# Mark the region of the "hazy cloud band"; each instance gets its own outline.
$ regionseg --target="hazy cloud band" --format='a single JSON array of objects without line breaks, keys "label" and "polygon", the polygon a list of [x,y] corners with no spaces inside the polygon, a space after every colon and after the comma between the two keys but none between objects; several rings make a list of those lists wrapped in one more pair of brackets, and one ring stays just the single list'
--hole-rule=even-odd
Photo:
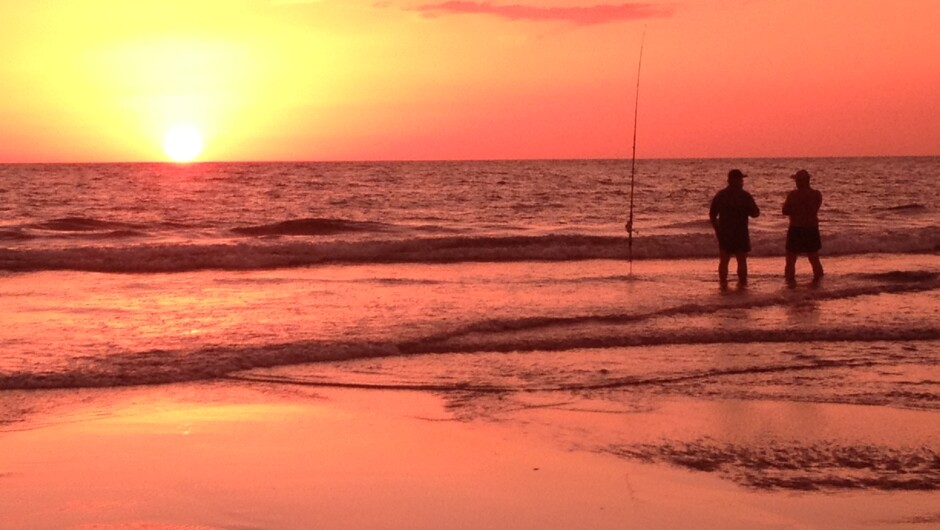
[{"label": "hazy cloud band", "polygon": [[543,7],[520,5],[498,5],[488,2],[454,0],[445,2],[418,6],[414,9],[428,16],[460,15],[475,14],[491,15],[511,20],[542,21],[563,21],[581,25],[602,24],[620,21],[672,16],[673,8],[643,3],[633,3],[611,4],[580,7]]}]

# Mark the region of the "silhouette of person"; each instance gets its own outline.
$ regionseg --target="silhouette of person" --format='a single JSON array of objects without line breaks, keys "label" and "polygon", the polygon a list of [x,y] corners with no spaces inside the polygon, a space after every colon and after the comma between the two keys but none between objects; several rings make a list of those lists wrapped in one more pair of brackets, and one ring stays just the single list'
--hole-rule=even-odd
[{"label": "silhouette of person", "polygon": [[822,204],[822,193],[810,186],[811,175],[805,170],[800,170],[792,176],[795,182],[796,188],[789,193],[783,205],[782,212],[789,217],[789,225],[786,241],[786,253],[785,276],[787,282],[791,284],[795,282],[795,265],[797,258],[800,254],[806,254],[811,264],[815,281],[819,281],[824,273],[818,254],[821,247],[818,212]]},{"label": "silhouette of person", "polygon": [[727,186],[716,194],[711,203],[709,217],[717,237],[720,257],[718,270],[719,280],[723,287],[727,284],[728,268],[731,257],[735,256],[737,263],[737,275],[740,284],[747,284],[747,255],[751,248],[749,233],[749,217],[759,217],[760,211],[751,194],[743,189],[744,173],[738,169],[733,169],[728,172]]}]

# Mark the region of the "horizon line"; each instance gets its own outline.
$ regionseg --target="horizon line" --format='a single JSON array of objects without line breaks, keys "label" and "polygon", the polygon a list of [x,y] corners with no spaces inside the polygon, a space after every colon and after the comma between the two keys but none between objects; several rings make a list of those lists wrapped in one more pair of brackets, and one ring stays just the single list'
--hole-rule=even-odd
[{"label": "horizon line", "polygon": [[[238,160],[196,160],[188,162],[175,162],[170,160],[104,161],[0,161],[0,165],[117,165],[150,164],[170,165],[182,167],[215,164],[300,164],[323,163],[451,163],[480,162],[536,162],[559,161],[631,161],[632,157],[592,157],[576,158],[532,157],[530,158],[499,158],[405,159],[342,159]],[[762,156],[705,156],[699,157],[691,156],[669,157],[637,157],[636,161],[725,160],[764,160],[775,159],[784,160],[893,158],[931,158],[940,157],[940,154],[918,154],[916,155],[810,155]]]}]

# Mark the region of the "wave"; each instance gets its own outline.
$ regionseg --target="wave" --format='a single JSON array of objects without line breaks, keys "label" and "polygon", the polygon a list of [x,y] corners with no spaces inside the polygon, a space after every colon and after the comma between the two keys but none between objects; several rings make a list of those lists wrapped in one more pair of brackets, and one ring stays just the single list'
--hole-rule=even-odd
[{"label": "wave", "polygon": [[[417,263],[438,264],[472,262],[571,261],[602,259],[627,260],[631,255],[626,237],[570,234],[548,235],[409,237],[401,239],[350,241],[274,240],[262,237],[230,243],[141,244],[55,248],[0,248],[0,270],[19,272],[50,270],[70,270],[121,273],[166,273],[214,269],[225,270],[246,270],[302,267],[324,264]],[[824,255],[842,255],[882,253],[919,253],[940,251],[940,225],[901,232],[824,234]],[[640,236],[633,240],[632,259],[685,259],[714,257],[715,251],[713,238],[700,234]],[[753,235],[753,256],[783,256],[783,236],[765,233]],[[303,221],[286,225],[280,223],[258,227],[259,233],[285,233],[295,229],[317,229],[319,222]],[[136,231],[117,231],[105,236],[115,238],[136,235]],[[364,228],[358,222],[353,229]]]},{"label": "wave", "polygon": [[[250,370],[294,365],[434,353],[467,353],[472,350],[435,345],[421,349],[392,343],[304,341],[300,342],[239,347],[209,347],[196,350],[156,350],[118,355],[105,358],[76,360],[64,371],[0,373],[0,391],[76,388],[101,388],[166,384],[226,378],[263,382],[293,382],[318,386],[380,387],[375,384],[340,381],[296,381],[289,379],[273,380],[272,376],[243,374]],[[567,341],[541,341],[507,340],[489,343],[486,349],[472,349],[483,353],[500,352],[576,350],[695,344],[779,343],[808,342],[816,343],[839,342],[865,343],[907,341],[940,341],[940,327],[922,328],[900,331],[872,327],[864,329],[838,329],[823,333],[761,330],[718,332],[665,333],[627,337],[616,335],[572,338]],[[718,369],[705,369],[700,372],[619,377],[596,381],[527,388],[492,385],[469,386],[466,382],[416,384],[408,389],[450,391],[476,390],[496,392],[529,391],[598,390],[679,383],[709,378],[873,366],[880,363],[876,360],[843,360],[821,359],[803,363]],[[402,383],[387,386],[403,390]]]},{"label": "wave", "polygon": [[[445,332],[411,340],[393,341],[335,341],[307,340],[283,343],[236,346],[212,346],[189,349],[128,352],[97,358],[74,358],[63,371],[0,373],[0,390],[13,390],[150,385],[233,377],[260,379],[250,374],[239,374],[247,370],[321,362],[433,354],[570,351],[672,345],[821,343],[940,342],[940,325],[900,327],[876,323],[838,327],[811,327],[791,329],[709,328],[680,325],[686,320],[673,317],[709,314],[721,311],[801,304],[809,300],[843,299],[884,292],[916,292],[940,288],[940,280],[934,277],[923,280],[907,280],[896,284],[864,286],[839,290],[770,295],[750,300],[725,299],[720,302],[681,305],[643,313],[584,315],[562,318],[499,319],[483,321]],[[751,366],[708,368],[696,371],[606,378],[601,381],[579,381],[524,390],[597,390],[643,385],[673,384],[706,378],[868,366],[884,362],[899,362],[898,354],[915,364],[936,363],[930,354],[934,349],[908,348],[890,355],[837,359],[806,357],[794,361]],[[495,385],[470,388],[466,382],[457,381],[442,385],[419,384],[422,390],[514,391],[520,389]],[[680,322],[678,326],[655,327],[656,320]],[[357,383],[316,381],[327,386],[351,386]]]},{"label": "wave", "polygon": [[624,377],[605,377],[601,380],[584,380],[559,383],[538,383],[525,386],[502,384],[485,384],[462,382],[393,382],[340,381],[272,374],[238,373],[225,376],[226,379],[241,381],[292,385],[370,389],[411,390],[446,392],[510,393],[522,390],[529,392],[588,391],[624,389],[651,386],[659,386],[703,380],[713,380],[728,377],[802,372],[825,369],[867,367],[877,365],[877,362],[852,360],[846,361],[821,360],[813,362],[720,369],[705,369],[693,372],[651,375],[632,375]]},{"label": "wave", "polygon": [[876,211],[897,212],[917,212],[927,210],[927,206],[919,203],[909,203],[911,204],[906,204],[888,207],[876,208]]},{"label": "wave", "polygon": [[708,219],[696,219],[698,220],[677,222],[664,225],[660,228],[673,229],[697,229],[711,231],[712,227],[711,221]]},{"label": "wave", "polygon": [[30,228],[58,232],[80,232],[110,230],[126,230],[140,228],[136,225],[120,222],[106,221],[92,218],[80,217],[64,217],[38,223],[33,223],[25,226]]},{"label": "wave", "polygon": [[881,281],[900,282],[918,282],[935,281],[940,277],[940,273],[929,271],[888,271],[886,272],[861,274],[860,276],[864,278]]},{"label": "wave", "polygon": [[[576,236],[448,237],[393,240],[311,242],[307,241],[273,242],[261,240],[244,241],[233,244],[146,244],[116,247],[81,247],[46,249],[22,249],[0,248],[0,270],[16,271],[65,270],[124,273],[182,272],[208,269],[245,270],[298,267],[334,263],[457,263],[461,262],[560,261],[591,259],[627,259],[626,239],[621,237]],[[681,253],[682,243],[672,249]],[[698,250],[691,248],[689,254],[698,255]]]},{"label": "wave", "polygon": [[400,347],[404,354],[536,351],[562,351],[586,349],[640,347],[644,346],[765,343],[810,342],[867,342],[890,341],[931,341],[940,340],[940,327],[925,327],[902,330],[873,327],[849,329],[792,329],[770,330],[759,329],[743,330],[699,329],[671,330],[667,332],[654,330],[625,334],[623,329],[615,327],[597,331],[587,336],[571,335],[523,337],[471,337],[467,339],[427,344],[405,344]]},{"label": "wave", "polygon": [[17,229],[5,229],[0,231],[0,241],[24,241],[28,240],[35,239],[36,236],[26,233],[21,230]]},{"label": "wave", "polygon": [[270,224],[233,228],[232,232],[243,235],[256,236],[305,235],[331,235],[360,232],[380,232],[392,230],[392,225],[382,223],[323,218],[306,218],[290,220]]},{"label": "wave", "polygon": [[[753,329],[749,330],[701,329],[693,328],[664,332],[642,330],[626,333],[624,326],[642,324],[656,319],[705,315],[724,310],[751,310],[769,307],[854,298],[871,295],[921,292],[940,289],[940,275],[928,272],[898,271],[885,274],[894,283],[852,286],[838,289],[803,292],[786,292],[711,303],[691,303],[643,313],[633,313],[485,320],[457,329],[398,345],[404,353],[441,353],[487,351],[550,351],[586,348],[602,348],[678,344],[801,342],[824,341],[933,340],[940,338],[940,327],[905,329],[889,329],[873,327],[785,330]],[[566,328],[584,327],[594,325],[590,335],[559,336],[533,332],[549,329],[557,331]]]},{"label": "wave", "polygon": [[136,230],[129,230],[116,230],[98,233],[91,236],[94,239],[112,239],[135,238],[144,237],[146,233]]},{"label": "wave", "polygon": [[373,358],[401,354],[392,344],[303,341],[295,343],[273,344],[254,347],[211,347],[194,350],[155,350],[117,355],[103,358],[74,360],[67,371],[34,373],[24,372],[0,373],[0,390],[20,390],[74,388],[95,388],[154,385],[221,378],[231,373],[249,369],[362,358]]}]

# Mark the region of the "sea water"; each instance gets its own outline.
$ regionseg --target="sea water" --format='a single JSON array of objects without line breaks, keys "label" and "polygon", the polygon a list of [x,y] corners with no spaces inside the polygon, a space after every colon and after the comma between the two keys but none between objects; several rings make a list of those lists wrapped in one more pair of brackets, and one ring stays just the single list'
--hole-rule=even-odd
[{"label": "sea water", "polygon": [[[561,161],[11,165],[0,166],[0,301],[0,425],[15,425],[41,406],[43,392],[223,379],[236,384],[286,384],[421,389],[449,395],[456,416],[490,418],[531,401],[576,396],[598,409],[642,403],[657,396],[767,402],[836,403],[936,412],[940,405],[940,204],[937,158],[654,160],[637,162],[632,241],[624,229],[630,202],[629,161]],[[719,290],[715,269],[716,246],[707,215],[709,202],[731,168],[740,168],[763,214],[752,222],[751,283],[746,287]],[[794,171],[807,168],[824,197],[821,219],[825,281],[811,285],[806,261],[799,262],[797,287],[786,286],[782,278],[785,217],[779,213]],[[668,460],[687,449],[707,460],[726,458],[725,447],[673,446],[668,450],[611,444],[607,450],[626,457]],[[940,471],[935,464],[913,477],[925,489],[940,487]],[[868,464],[881,467],[890,455],[883,451]],[[926,451],[935,457],[940,441],[927,439]],[[877,476],[881,488],[898,486],[888,478]]]}]

